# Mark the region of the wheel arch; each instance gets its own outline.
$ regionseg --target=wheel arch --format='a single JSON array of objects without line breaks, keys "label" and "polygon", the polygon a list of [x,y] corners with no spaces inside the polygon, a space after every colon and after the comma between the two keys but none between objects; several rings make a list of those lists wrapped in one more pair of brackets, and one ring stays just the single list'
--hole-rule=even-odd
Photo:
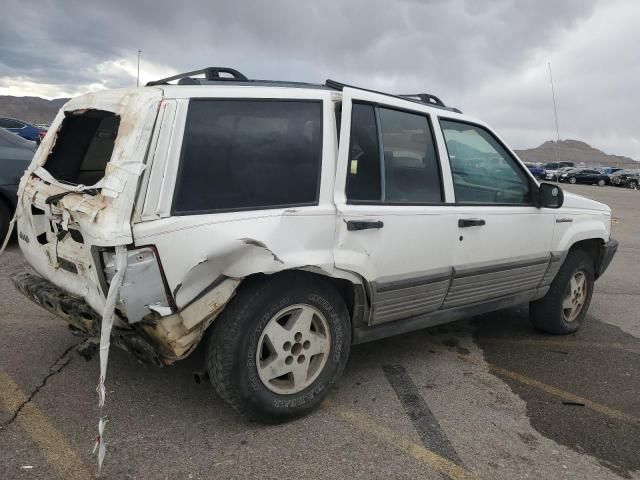
[{"label": "wheel arch", "polygon": [[368,286],[365,280],[355,274],[348,272],[336,271],[334,276],[322,270],[314,267],[302,267],[304,268],[288,269],[271,274],[257,273],[249,275],[243,279],[238,287],[239,292],[243,285],[245,286],[261,282],[273,277],[293,274],[305,276],[331,285],[337,290],[347,307],[350,317],[352,329],[353,328],[367,324],[368,320],[369,305],[368,298]]},{"label": "wheel arch", "polygon": [[595,278],[597,279],[599,275],[598,276],[599,267],[603,257],[602,248],[605,242],[600,238],[589,238],[580,240],[572,244],[569,251],[578,250],[584,251],[586,253],[593,259],[594,265]]}]

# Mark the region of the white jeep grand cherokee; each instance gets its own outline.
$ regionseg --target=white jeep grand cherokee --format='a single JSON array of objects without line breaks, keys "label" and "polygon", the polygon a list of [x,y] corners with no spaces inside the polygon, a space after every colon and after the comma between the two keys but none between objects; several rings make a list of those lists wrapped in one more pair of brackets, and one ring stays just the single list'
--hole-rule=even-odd
[{"label": "white jeep grand cherokee", "polygon": [[237,410],[260,421],[280,421],[305,414],[318,405],[343,372],[352,345],[529,302],[533,326],[556,335],[575,332],[585,317],[596,279],[605,271],[618,246],[610,237],[611,213],[607,206],[536,181],[512,151],[485,124],[446,106],[434,95],[390,95],[328,81],[323,85],[250,80],[231,68],[210,68],[153,82],[141,88],[92,93],[70,100],[60,111],[20,184],[18,214],[19,246],[39,276],[23,273],[14,278],[17,287],[33,301],[64,318],[74,332],[96,340],[113,292],[115,321],[110,340],[145,362],[164,366],[186,357],[206,339],[207,372],[218,393]]}]

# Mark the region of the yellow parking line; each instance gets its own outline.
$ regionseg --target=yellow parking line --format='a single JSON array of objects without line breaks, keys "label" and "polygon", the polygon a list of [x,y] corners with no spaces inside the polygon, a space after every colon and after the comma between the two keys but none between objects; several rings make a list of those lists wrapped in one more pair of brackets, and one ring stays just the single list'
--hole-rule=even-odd
[{"label": "yellow parking line", "polygon": [[523,384],[533,387],[560,398],[565,401],[581,403],[586,407],[612,418],[623,421],[640,425],[640,418],[633,416],[599,403],[552,386],[513,371],[493,365],[489,366],[491,372],[499,374],[512,379]]},{"label": "yellow parking line", "polygon": [[403,451],[420,462],[428,465],[435,470],[444,474],[453,480],[461,480],[474,478],[474,477],[463,468],[421,445],[412,442],[378,424],[367,415],[353,410],[347,407],[335,405],[331,402],[327,402],[332,412],[337,416],[345,420],[358,429],[366,433],[369,433],[392,446]]},{"label": "yellow parking line", "polygon": [[[59,478],[65,479],[84,479],[93,478],[76,454],[69,446],[64,435],[55,428],[41,411],[32,402],[28,402],[24,406],[15,420],[20,426],[41,449],[48,463],[56,473]],[[17,384],[4,372],[0,369],[0,407],[9,412],[13,412],[26,401],[27,397]]]}]

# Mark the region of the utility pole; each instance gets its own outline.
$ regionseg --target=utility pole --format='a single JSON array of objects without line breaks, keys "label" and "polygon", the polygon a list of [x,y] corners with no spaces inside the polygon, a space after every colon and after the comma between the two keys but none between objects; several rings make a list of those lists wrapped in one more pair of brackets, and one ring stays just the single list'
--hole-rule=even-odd
[{"label": "utility pole", "polygon": [[139,87],[140,69],[140,59],[142,51],[139,49],[138,48],[137,57],[137,75],[136,86]]},{"label": "utility pole", "polygon": [[553,79],[552,74],[551,63],[549,60],[548,65],[551,88],[553,102],[555,119],[556,133],[556,140],[557,138],[556,147],[556,152],[557,162],[561,161],[560,160],[559,153],[559,143],[560,139],[559,134],[559,127],[558,122],[557,109]]}]

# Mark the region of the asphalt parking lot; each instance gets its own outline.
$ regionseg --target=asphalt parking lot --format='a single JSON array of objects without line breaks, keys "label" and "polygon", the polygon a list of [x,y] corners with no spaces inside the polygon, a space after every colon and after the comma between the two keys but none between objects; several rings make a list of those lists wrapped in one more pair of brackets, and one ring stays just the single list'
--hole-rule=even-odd
[{"label": "asphalt parking lot", "polygon": [[[195,384],[192,373],[199,367],[199,354],[164,370],[140,364],[123,352],[112,348],[107,381],[107,456],[101,477],[118,479],[297,478],[475,478],[498,479],[529,478],[640,478],[640,192],[612,187],[569,186],[563,188],[609,203],[615,214],[614,236],[620,241],[619,251],[607,273],[598,281],[586,324],[579,333],[563,338],[536,333],[527,322],[527,305],[355,347],[342,381],[316,414],[288,424],[269,427],[245,421],[217,398],[211,386]],[[74,349],[81,341],[69,333],[62,322],[29,302],[16,291],[8,278],[26,266],[15,243],[0,259],[0,479],[94,478],[97,461],[91,453],[97,430],[97,398],[98,358],[86,362]]]}]

